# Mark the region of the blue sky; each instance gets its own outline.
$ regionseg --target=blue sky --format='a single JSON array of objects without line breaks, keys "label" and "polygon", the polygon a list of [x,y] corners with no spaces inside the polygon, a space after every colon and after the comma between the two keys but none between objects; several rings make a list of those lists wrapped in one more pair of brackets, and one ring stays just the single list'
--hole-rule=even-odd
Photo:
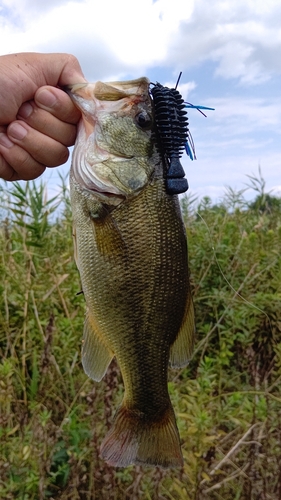
[{"label": "blue sky", "polygon": [[[125,79],[146,76],[153,81],[174,86],[179,72],[183,72],[179,89],[187,101],[217,108],[205,118],[195,110],[189,111],[189,125],[195,144],[197,160],[192,162],[186,156],[182,162],[185,168],[191,192],[200,196],[209,195],[217,202],[223,195],[226,186],[241,190],[248,181],[246,174],[257,174],[259,165],[266,182],[267,190],[273,189],[276,194],[281,194],[281,95],[280,91],[281,59],[281,0],[171,0],[50,0],[43,2],[32,0],[3,0],[0,4],[0,54],[28,51],[49,52],[69,52],[75,54],[79,60],[88,81]],[[58,180],[57,169],[49,170],[42,176],[53,190]],[[65,173],[69,168],[69,162],[59,170]]]}]

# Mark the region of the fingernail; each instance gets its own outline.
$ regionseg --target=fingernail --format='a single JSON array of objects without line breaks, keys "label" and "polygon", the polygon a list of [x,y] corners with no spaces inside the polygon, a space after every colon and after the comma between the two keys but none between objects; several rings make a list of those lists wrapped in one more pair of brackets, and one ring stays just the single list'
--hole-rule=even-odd
[{"label": "fingernail", "polygon": [[20,108],[18,114],[19,117],[21,117],[25,119],[29,117],[33,111],[33,108],[31,104],[29,103],[24,103]]},{"label": "fingernail", "polygon": [[42,89],[42,90],[37,92],[36,99],[37,101],[47,107],[53,107],[53,105],[57,102],[57,98],[56,97],[53,93],[46,89]]},{"label": "fingernail", "polygon": [[9,127],[8,132],[9,136],[13,137],[14,139],[21,140],[27,135],[27,129],[24,127],[19,123],[12,123]]},{"label": "fingernail", "polygon": [[10,148],[15,145],[14,144],[11,140],[10,142],[9,138],[5,135],[7,134],[1,133],[0,134],[0,144],[5,147],[8,148]]}]

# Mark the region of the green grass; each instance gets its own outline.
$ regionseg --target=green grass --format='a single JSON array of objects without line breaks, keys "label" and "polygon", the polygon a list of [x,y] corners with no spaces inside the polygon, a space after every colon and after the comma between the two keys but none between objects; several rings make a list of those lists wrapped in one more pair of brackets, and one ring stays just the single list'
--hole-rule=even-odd
[{"label": "green grass", "polygon": [[48,202],[44,187],[32,183],[14,184],[10,191],[1,192],[4,207],[0,213],[0,277],[0,498],[22,500],[60,499],[64,500],[121,499],[226,500],[279,499],[281,495],[281,313],[281,200],[266,193],[264,179],[249,177],[250,186],[256,189],[256,198],[249,204],[242,193],[229,189],[223,201],[216,206],[206,197],[195,210],[195,202],[186,197],[181,201],[188,235],[190,272],[196,313],[197,339],[193,359],[187,368],[170,372],[169,387],[182,439],[185,464],[181,471],[163,471],[156,468],[129,467],[125,469],[115,469],[106,465],[99,457],[99,446],[112,421],[115,410],[122,397],[122,385],[118,367],[113,363],[103,381],[98,384],[87,378],[82,369],[80,355],[84,315],[84,299],[80,292],[79,276],[73,260],[71,218],[68,194],[64,183],[59,197]]}]

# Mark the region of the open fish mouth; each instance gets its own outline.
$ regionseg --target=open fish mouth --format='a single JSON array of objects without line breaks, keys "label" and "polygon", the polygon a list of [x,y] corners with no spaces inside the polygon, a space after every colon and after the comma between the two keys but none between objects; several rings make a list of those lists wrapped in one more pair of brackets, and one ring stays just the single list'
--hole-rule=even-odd
[{"label": "open fish mouth", "polygon": [[67,90],[71,97],[82,112],[82,119],[79,125],[77,139],[72,162],[72,176],[81,187],[96,194],[99,200],[110,198],[110,202],[114,205],[118,205],[122,200],[136,196],[149,182],[154,168],[146,159],[152,154],[151,137],[152,132],[151,103],[148,90],[149,82],[145,77],[131,82],[118,82],[108,83],[98,82],[94,84],[80,84],[69,86]]}]

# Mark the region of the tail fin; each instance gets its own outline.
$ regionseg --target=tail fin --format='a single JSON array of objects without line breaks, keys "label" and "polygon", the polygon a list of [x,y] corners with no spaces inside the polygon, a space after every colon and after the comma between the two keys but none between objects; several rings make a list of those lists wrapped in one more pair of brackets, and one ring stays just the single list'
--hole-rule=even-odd
[{"label": "tail fin", "polygon": [[160,466],[165,468],[174,467],[181,467],[183,464],[183,460],[180,446],[179,435],[172,406],[170,405],[161,418],[156,421],[149,422],[143,413],[137,411],[129,410],[123,405],[116,413],[115,419],[112,427],[102,443],[101,448],[101,456],[110,466],[125,467],[131,464]]}]

